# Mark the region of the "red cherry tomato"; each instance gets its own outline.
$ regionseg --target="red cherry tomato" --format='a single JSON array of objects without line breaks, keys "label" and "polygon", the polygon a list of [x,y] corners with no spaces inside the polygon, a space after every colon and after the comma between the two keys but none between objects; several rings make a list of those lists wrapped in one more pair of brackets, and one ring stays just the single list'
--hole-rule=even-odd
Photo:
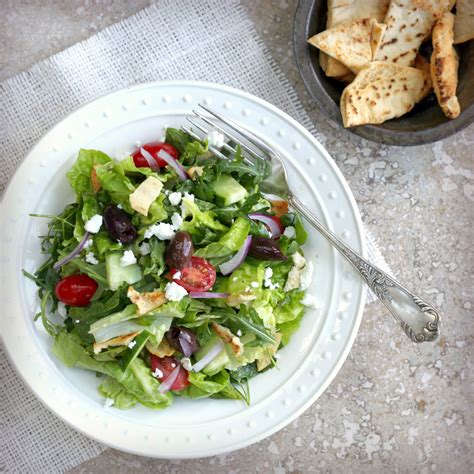
[{"label": "red cherry tomato", "polygon": [[88,304],[98,288],[97,282],[85,274],[74,274],[61,279],[56,285],[55,290],[55,294],[60,301],[67,305],[80,307],[85,306]]},{"label": "red cherry tomato", "polygon": [[179,271],[171,268],[170,273],[172,280],[184,288],[189,292],[202,292],[210,290],[216,281],[216,271],[212,265],[205,259],[197,257],[192,257],[189,266],[179,270],[181,274],[180,278],[174,279],[173,276]]},{"label": "red cherry tomato", "polygon": [[[154,158],[156,162],[158,167],[164,167],[167,163],[163,160],[156,157],[159,151],[163,150],[177,160],[179,158],[179,154],[176,148],[168,143],[162,142],[152,142],[147,144],[146,144],[141,147],[150,153]],[[142,155],[139,147],[132,155],[135,166],[140,167],[150,167],[148,162]]]},{"label": "red cherry tomato", "polygon": [[[151,353],[150,358],[151,364],[151,368],[152,372],[155,372],[157,368],[163,375],[160,377],[156,377],[161,381],[167,378],[176,367],[179,362],[176,358],[172,357],[165,357],[161,358]],[[190,383],[188,377],[188,371],[181,366],[176,379],[171,387],[171,390],[176,391],[182,390],[187,387]]]}]

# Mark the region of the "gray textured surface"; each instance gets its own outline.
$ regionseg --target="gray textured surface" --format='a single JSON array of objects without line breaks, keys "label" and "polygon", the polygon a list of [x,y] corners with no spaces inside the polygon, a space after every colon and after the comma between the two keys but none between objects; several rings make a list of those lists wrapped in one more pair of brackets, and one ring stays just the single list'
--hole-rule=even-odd
[{"label": "gray textured surface", "polygon": [[[72,472],[335,472],[473,472],[472,456],[473,392],[470,372],[473,337],[473,273],[472,226],[474,222],[474,168],[473,164],[474,126],[440,143],[414,148],[395,148],[372,144],[331,125],[308,98],[296,71],[292,55],[291,32],[295,2],[280,0],[273,1],[244,1],[264,41],[288,77],[295,85],[303,102],[325,139],[324,145],[339,165],[351,186],[366,225],[378,236],[386,258],[398,277],[436,303],[444,314],[442,336],[437,344],[415,346],[410,343],[378,302],[368,307],[357,339],[347,362],[327,391],[307,412],[285,429],[270,438],[244,450],[213,458],[191,461],[163,461],[147,459],[110,450],[80,466]],[[146,1],[10,1],[0,0],[4,16],[0,35],[1,79],[8,77],[148,5]]]}]

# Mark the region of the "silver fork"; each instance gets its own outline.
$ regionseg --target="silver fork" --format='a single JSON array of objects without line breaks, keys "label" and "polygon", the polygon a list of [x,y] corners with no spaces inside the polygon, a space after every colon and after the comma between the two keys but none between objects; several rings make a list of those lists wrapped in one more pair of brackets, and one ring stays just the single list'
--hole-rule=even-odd
[{"label": "silver fork", "polygon": [[219,130],[228,140],[220,150],[211,146],[210,150],[219,158],[230,159],[221,151],[225,150],[231,154],[236,154],[236,149],[228,142],[238,143],[246,154],[244,160],[251,165],[257,160],[267,160],[271,163],[272,171],[271,176],[260,184],[263,192],[285,197],[291,206],[302,214],[308,222],[324,236],[355,268],[370,288],[382,302],[399,323],[409,338],[414,342],[432,341],[436,339],[439,333],[439,325],[440,321],[439,312],[431,305],[411,292],[380,269],[369,262],[324,226],[312,212],[292,193],[288,185],[286,169],[281,156],[261,139],[234,121],[207,107],[199,105],[207,114],[197,110],[193,110],[194,116],[186,118],[196,130],[183,125],[182,129],[198,140],[204,139],[196,131],[206,134],[213,130]]}]

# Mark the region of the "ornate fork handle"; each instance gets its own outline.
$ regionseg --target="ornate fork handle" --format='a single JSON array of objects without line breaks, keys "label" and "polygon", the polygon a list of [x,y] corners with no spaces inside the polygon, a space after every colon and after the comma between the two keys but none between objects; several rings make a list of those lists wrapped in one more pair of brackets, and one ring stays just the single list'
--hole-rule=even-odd
[{"label": "ornate fork handle", "polygon": [[433,341],[438,337],[440,319],[438,311],[431,305],[412,293],[381,270],[363,258],[335,235],[323,226],[310,210],[294,196],[290,194],[289,199],[290,204],[302,214],[320,233],[324,235],[355,268],[363,278],[368,285],[400,324],[410,339],[414,342]]}]

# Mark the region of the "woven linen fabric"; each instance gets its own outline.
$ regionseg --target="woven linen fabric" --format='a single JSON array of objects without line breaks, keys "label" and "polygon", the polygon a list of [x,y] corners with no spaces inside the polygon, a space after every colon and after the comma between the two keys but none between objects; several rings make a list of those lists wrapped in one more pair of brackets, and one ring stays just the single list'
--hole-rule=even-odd
[{"label": "woven linen fabric", "polygon": [[[19,164],[31,148],[52,126],[81,105],[112,91],[134,84],[156,80],[189,79],[217,82],[239,88],[263,98],[285,111],[302,124],[318,139],[318,134],[298,99],[296,93],[265,49],[244,9],[234,0],[220,1],[165,0],[34,66],[28,71],[0,83],[0,109],[2,120],[0,127],[0,141],[2,149],[0,186],[2,191]],[[3,404],[0,427],[0,472],[43,473],[63,472],[102,452],[105,447],[77,432],[50,413],[34,396],[15,373],[3,350],[0,356],[0,396]],[[385,269],[386,265],[379,252],[372,236],[368,235],[369,258]]]}]

